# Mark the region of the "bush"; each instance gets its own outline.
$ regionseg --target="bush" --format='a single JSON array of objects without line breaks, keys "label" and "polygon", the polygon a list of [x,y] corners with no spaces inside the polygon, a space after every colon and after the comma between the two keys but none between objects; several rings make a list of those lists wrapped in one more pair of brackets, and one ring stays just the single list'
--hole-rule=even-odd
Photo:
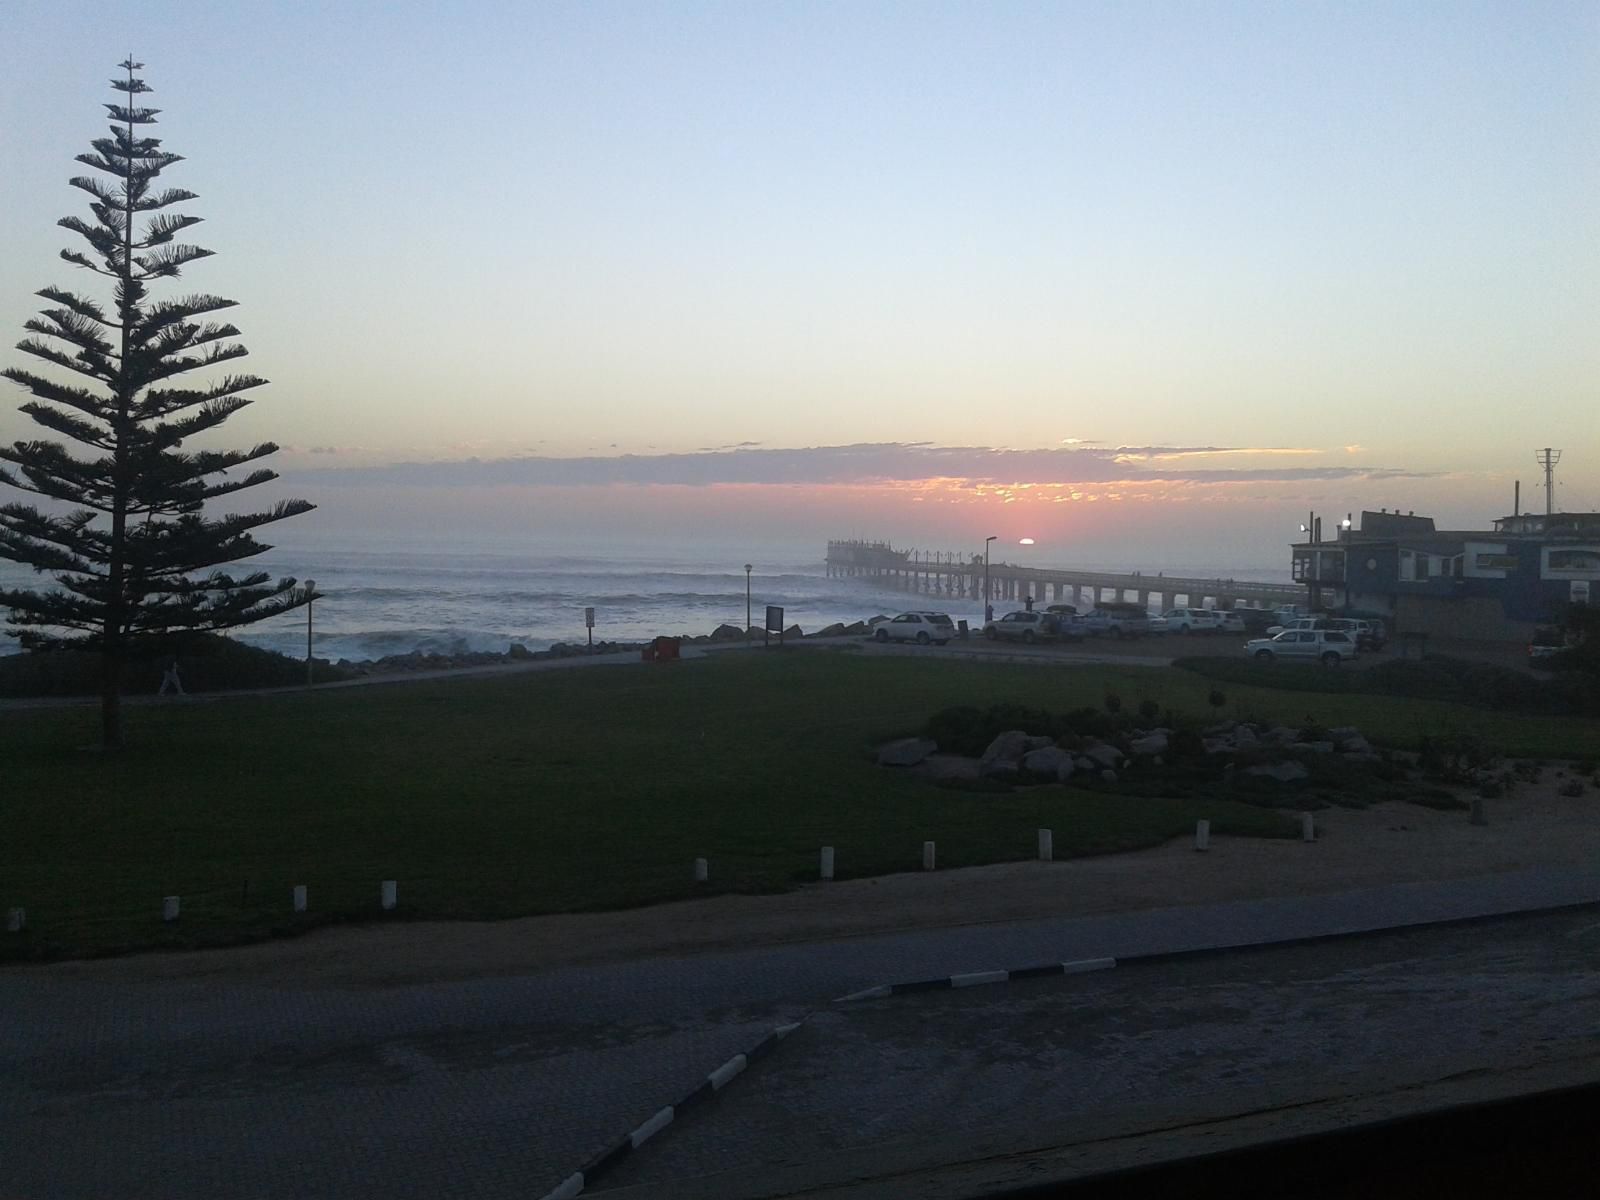
[{"label": "bush", "polygon": [[1152,699],[1147,699],[1140,702],[1138,711],[1142,720],[1148,723],[1153,723],[1160,717],[1161,707],[1158,702]]},{"label": "bush", "polygon": [[[201,693],[240,688],[293,686],[305,683],[305,662],[216,635],[200,635],[186,641],[177,659],[185,692]],[[99,693],[101,658],[91,651],[57,650],[0,657],[0,696],[11,698],[51,696],[85,696]],[[151,651],[130,658],[123,670],[122,687],[127,696],[157,692],[169,654]],[[330,682],[351,678],[351,673],[322,661],[313,663],[316,682]]]}]

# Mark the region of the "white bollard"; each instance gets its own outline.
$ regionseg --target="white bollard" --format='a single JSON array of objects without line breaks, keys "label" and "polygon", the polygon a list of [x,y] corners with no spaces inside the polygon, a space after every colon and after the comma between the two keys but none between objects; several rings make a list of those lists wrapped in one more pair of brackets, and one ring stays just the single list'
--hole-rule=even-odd
[{"label": "white bollard", "polygon": [[1038,857],[1040,861],[1049,862],[1053,860],[1053,831],[1044,827],[1037,830],[1038,844]]},{"label": "white bollard", "polygon": [[708,881],[709,874],[708,859],[701,857],[694,860],[693,873],[693,877],[696,882],[704,882]]},{"label": "white bollard", "polygon": [[834,848],[830,846],[823,846],[820,852],[820,878],[824,881],[831,881],[834,877]]},{"label": "white bollard", "polygon": [[936,862],[936,849],[934,841],[924,841],[922,851],[922,869],[929,871],[935,870]]},{"label": "white bollard", "polygon": [[162,919],[166,922],[171,922],[178,919],[180,911],[180,897],[176,896],[163,897],[162,908]]},{"label": "white bollard", "polygon": [[294,912],[301,913],[307,910],[308,891],[306,885],[295,885],[292,892],[292,904]]},{"label": "white bollard", "polygon": [[12,933],[20,933],[26,927],[26,916],[25,909],[20,907],[8,908],[7,923],[7,932]]},{"label": "white bollard", "polygon": [[380,896],[382,910],[391,911],[397,906],[397,880],[386,880],[381,882],[381,892]]},{"label": "white bollard", "polygon": [[1301,826],[1302,840],[1308,843],[1316,841],[1314,817],[1311,812],[1301,813]]},{"label": "white bollard", "polygon": [[1204,851],[1209,848],[1210,820],[1202,819],[1197,821],[1195,833],[1195,850]]}]

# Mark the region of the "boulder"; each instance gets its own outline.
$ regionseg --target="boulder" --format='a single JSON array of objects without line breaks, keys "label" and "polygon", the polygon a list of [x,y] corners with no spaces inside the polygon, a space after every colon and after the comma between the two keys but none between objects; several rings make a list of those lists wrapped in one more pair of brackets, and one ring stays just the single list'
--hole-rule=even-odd
[{"label": "boulder", "polygon": [[910,769],[911,773],[920,778],[935,780],[975,780],[979,778],[979,760],[969,757],[934,753]]},{"label": "boulder", "polygon": [[843,623],[836,622],[825,627],[811,636],[818,638],[835,637],[846,635],[847,629]]},{"label": "boulder", "polygon": [[1103,743],[1088,747],[1084,752],[1084,756],[1091,760],[1096,767],[1108,769],[1115,768],[1122,760],[1124,756],[1116,747]]},{"label": "boulder", "polygon": [[1259,745],[1260,739],[1253,727],[1241,724],[1234,728],[1231,735],[1232,743],[1241,748],[1249,748]]},{"label": "boulder", "polygon": [[744,632],[737,627],[727,624],[721,624],[713,630],[709,637],[713,641],[722,642],[743,640],[746,636]]},{"label": "boulder", "polygon": [[1276,726],[1269,730],[1263,735],[1263,739],[1269,742],[1277,744],[1290,744],[1299,740],[1299,732],[1284,726]]},{"label": "boulder", "polygon": [[1029,735],[1026,740],[1026,751],[1032,751],[1056,745],[1054,739],[1047,736],[1039,735]]},{"label": "boulder", "polygon": [[1330,741],[1309,741],[1295,745],[1295,749],[1317,753],[1330,754],[1334,752],[1336,746]]},{"label": "boulder", "polygon": [[1374,748],[1365,738],[1358,734],[1352,737],[1343,740],[1335,739],[1341,751],[1348,755],[1374,755]]},{"label": "boulder", "polygon": [[937,750],[937,743],[931,739],[914,737],[908,737],[887,743],[878,749],[876,759],[878,766],[912,767],[922,762]]},{"label": "boulder", "polygon": [[507,657],[513,661],[532,660],[532,655],[525,645],[518,643],[512,643],[509,648]]},{"label": "boulder", "polygon": [[1130,742],[1130,749],[1134,755],[1151,756],[1157,756],[1165,753],[1168,749],[1169,744],[1167,734],[1162,731],[1154,731]]},{"label": "boulder", "polygon": [[1074,763],[1076,769],[1087,773],[1091,773],[1099,768],[1099,765],[1091,759],[1085,756],[1075,756]]},{"label": "boulder", "polygon": [[798,624],[793,624],[782,632],[785,639],[793,638],[798,639],[804,637],[803,630]]},{"label": "boulder", "polygon": [[1030,776],[1063,780],[1073,774],[1074,766],[1072,755],[1067,751],[1055,746],[1046,746],[1028,751],[1021,760],[1022,769]]},{"label": "boulder", "polygon": [[1246,768],[1244,774],[1274,779],[1286,783],[1305,779],[1309,777],[1309,772],[1303,765],[1290,761],[1283,761],[1275,763],[1262,764]]},{"label": "boulder", "polygon": [[860,636],[865,635],[868,631],[867,623],[860,621],[856,621],[844,627],[841,633],[845,636]]},{"label": "boulder", "polygon": [[1104,782],[1116,784],[1118,778],[1117,772],[1108,768],[1100,771],[1100,777]]},{"label": "boulder", "polygon": [[1006,762],[1017,763],[1029,749],[1028,736],[1022,730],[1009,730],[1001,733],[994,738],[984,752],[980,761],[984,766],[998,762]]},{"label": "boulder", "polygon": [[990,763],[980,763],[978,774],[983,778],[1002,780],[1016,780],[1022,771],[1019,761],[1005,760],[997,760]]}]

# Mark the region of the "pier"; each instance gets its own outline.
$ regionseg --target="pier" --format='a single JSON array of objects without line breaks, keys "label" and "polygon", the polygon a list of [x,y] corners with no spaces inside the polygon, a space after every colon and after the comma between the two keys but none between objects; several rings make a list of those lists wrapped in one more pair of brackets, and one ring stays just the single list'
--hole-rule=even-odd
[{"label": "pier", "polygon": [[[1306,602],[1306,588],[1302,585],[1168,575],[1163,570],[1113,573],[1022,566],[991,560],[988,568],[991,603],[1020,605],[1030,596],[1039,608],[1056,603],[1072,603],[1081,613],[1103,601],[1131,601],[1147,608],[1198,607],[1267,607]],[[982,554],[896,549],[888,541],[832,540],[827,543],[826,567],[829,578],[862,577],[882,586],[932,596],[968,599],[981,605],[985,567]]]}]

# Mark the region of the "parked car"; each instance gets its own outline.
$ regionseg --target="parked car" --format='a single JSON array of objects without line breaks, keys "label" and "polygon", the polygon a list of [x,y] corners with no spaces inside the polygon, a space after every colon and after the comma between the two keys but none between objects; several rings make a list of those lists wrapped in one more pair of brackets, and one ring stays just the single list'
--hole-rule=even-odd
[{"label": "parked car", "polygon": [[1245,643],[1244,651],[1258,661],[1271,662],[1280,659],[1295,661],[1317,661],[1329,666],[1338,665],[1344,661],[1357,657],[1358,649],[1352,636],[1344,631],[1329,629],[1290,629],[1268,639],[1256,639]]},{"label": "parked car", "polygon": [[1036,642],[1057,640],[1061,632],[1061,618],[1054,613],[1018,610],[1008,613],[998,619],[985,624],[982,631],[984,636],[990,640],[1013,640],[1031,644]]},{"label": "parked car", "polygon": [[1118,638],[1142,636],[1150,631],[1148,612],[1140,605],[1130,602],[1103,602],[1080,618],[1081,625],[1091,635]]},{"label": "parked car", "polygon": [[1292,620],[1285,624],[1269,626],[1265,632],[1270,636],[1275,636],[1280,633],[1289,631],[1331,629],[1332,618],[1320,616],[1318,617],[1303,617]]},{"label": "parked car", "polygon": [[1359,619],[1357,623],[1359,628],[1357,639],[1358,648],[1365,650],[1381,651],[1387,643],[1387,635],[1385,623],[1380,619]]},{"label": "parked car", "polygon": [[891,641],[914,641],[922,645],[931,644],[945,645],[957,633],[953,621],[947,614],[931,612],[907,612],[877,624],[872,633],[873,639],[881,643]]},{"label": "parked car", "polygon": [[1047,606],[1044,611],[1059,616],[1075,616],[1079,614],[1076,605],[1058,603]]},{"label": "parked car", "polygon": [[1151,616],[1147,618],[1148,628],[1147,632],[1152,635],[1165,635],[1168,631],[1168,624],[1167,619],[1163,616]]},{"label": "parked car", "polygon": [[1281,625],[1282,621],[1273,609],[1242,607],[1229,610],[1229,615],[1242,622],[1245,632],[1253,634],[1264,634],[1271,626]]},{"label": "parked car", "polygon": [[1186,634],[1193,633],[1212,633],[1220,631],[1222,623],[1220,614],[1215,610],[1199,608],[1174,608],[1162,614],[1166,622],[1166,627],[1169,632]]},{"label": "parked car", "polygon": [[1532,662],[1552,657],[1566,648],[1565,634],[1561,628],[1545,626],[1536,628],[1527,647],[1527,658]]},{"label": "parked car", "polygon": [[1245,619],[1235,610],[1219,612],[1219,632],[1230,634],[1240,634],[1249,632]]}]

